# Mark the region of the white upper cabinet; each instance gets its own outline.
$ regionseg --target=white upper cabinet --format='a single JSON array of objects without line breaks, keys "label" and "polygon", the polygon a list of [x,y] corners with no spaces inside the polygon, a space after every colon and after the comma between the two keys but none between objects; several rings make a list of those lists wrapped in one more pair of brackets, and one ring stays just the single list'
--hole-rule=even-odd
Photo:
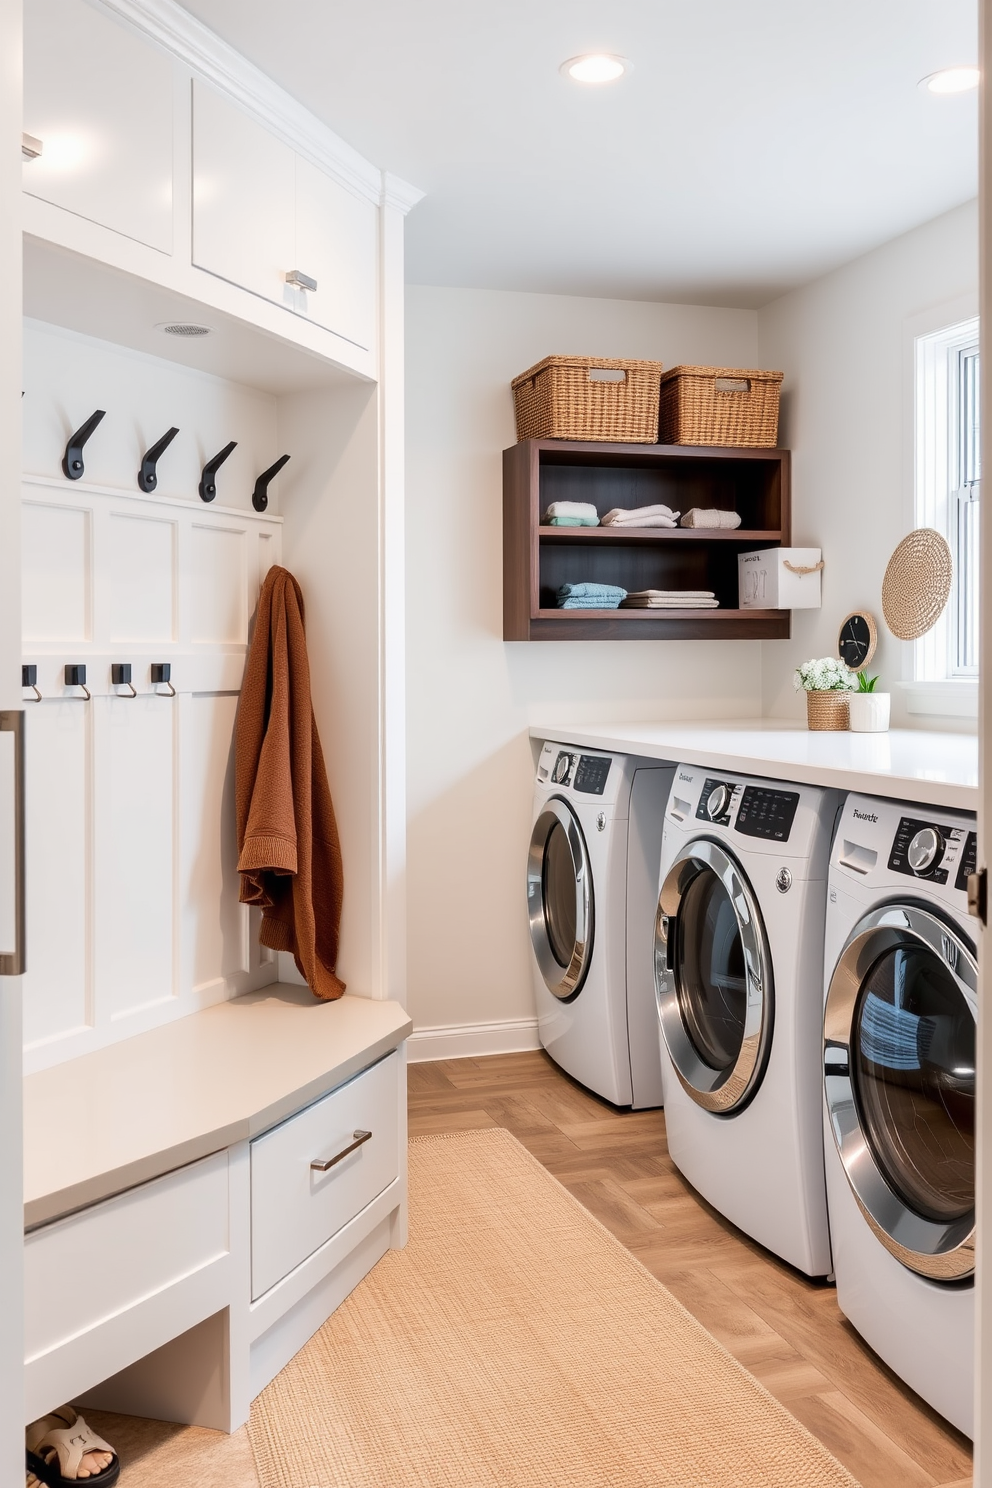
[{"label": "white upper cabinet", "polygon": [[270,300],[289,303],[285,275],[294,267],[295,243],[294,152],[247,115],[195,79],[193,86],[193,264]]},{"label": "white upper cabinet", "polygon": [[[363,348],[373,348],[376,320],[377,206],[338,184],[213,90],[195,79],[193,86],[193,261],[194,265],[279,304]],[[314,291],[294,286],[290,278],[294,272],[317,285]]]},{"label": "white upper cabinet", "polygon": [[377,239],[377,209],[373,203],[350,192],[298,155],[296,159],[296,267],[317,282],[317,290],[306,294],[306,311],[314,321],[366,349],[372,349],[375,333]]},{"label": "white upper cabinet", "polygon": [[174,74],[172,59],[120,23],[81,0],[26,0],[24,11],[24,131],[42,143],[41,156],[24,162],[24,187],[26,192],[169,255],[173,248]]}]

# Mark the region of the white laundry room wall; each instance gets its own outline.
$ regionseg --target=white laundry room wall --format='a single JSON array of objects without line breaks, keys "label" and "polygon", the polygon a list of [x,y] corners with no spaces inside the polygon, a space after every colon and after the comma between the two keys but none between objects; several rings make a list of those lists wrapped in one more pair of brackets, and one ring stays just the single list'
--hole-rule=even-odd
[{"label": "white laundry room wall", "polygon": [[853,609],[868,609],[879,619],[879,647],[871,668],[893,694],[893,724],[906,727],[975,728],[976,720],[908,714],[905,694],[894,684],[911,674],[911,645],[892,638],[881,621],[881,586],[887,560],[897,542],[914,526],[914,337],[978,313],[978,205],[971,201],[762,308],[758,316],[758,364],[784,370],[781,442],[793,450],[793,536],[796,544],[823,547],[822,609],[794,612],[791,640],[763,642],[763,713],[801,718],[804,701],[793,692],[792,675],[795,665],[806,658],[835,653],[839,622]]},{"label": "white laundry room wall", "polygon": [[758,316],[752,311],[508,292],[409,286],[407,293],[407,556],[409,961],[407,1004],[416,1027],[410,1057],[432,1058],[536,1046],[530,955],[524,908],[524,862],[530,827],[534,766],[527,732],[530,721],[743,716],[760,713],[761,655],[760,642],[653,641],[505,643],[502,638],[501,450],[515,441],[510,379],[549,353],[574,353],[743,366],[755,364]]}]

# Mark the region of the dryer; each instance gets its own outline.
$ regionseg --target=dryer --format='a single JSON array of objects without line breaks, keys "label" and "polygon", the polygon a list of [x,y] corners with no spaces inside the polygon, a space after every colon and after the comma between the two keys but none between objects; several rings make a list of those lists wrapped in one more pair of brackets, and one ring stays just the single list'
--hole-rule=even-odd
[{"label": "dryer", "polygon": [[589,1089],[617,1106],[650,1107],[662,1105],[661,1071],[652,990],[652,935],[664,811],[674,767],[547,742],[543,743],[538,760],[532,827],[527,866],[527,905],[534,960],[535,994],[541,1043],[560,1067]]},{"label": "dryer", "polygon": [[839,1306],[856,1329],[893,1370],[957,1428],[972,1436],[975,1236],[975,1066],[977,1003],[977,954],[967,912],[967,876],[976,869],[975,816],[853,795],[845,805],[831,857],[826,924],[823,1072],[827,1190]]},{"label": "dryer", "polygon": [[665,817],[656,930],[655,979],[661,1030],[668,1145],[675,1165],[704,1198],[748,1235],[810,1276],[824,1276],[832,1271],[824,1183],[819,1069],[821,1048],[823,931],[830,838],[841,799],[836,792],[679,765]]}]

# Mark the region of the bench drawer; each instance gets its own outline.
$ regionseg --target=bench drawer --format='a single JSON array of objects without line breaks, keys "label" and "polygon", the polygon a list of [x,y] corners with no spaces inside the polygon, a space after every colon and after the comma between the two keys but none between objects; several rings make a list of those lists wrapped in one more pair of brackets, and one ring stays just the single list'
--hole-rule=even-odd
[{"label": "bench drawer", "polygon": [[[24,1249],[25,1284],[25,1360],[29,1368],[49,1354],[131,1312],[190,1279],[230,1253],[228,1154],[223,1151],[26,1234]],[[166,1336],[144,1341],[136,1353],[143,1353],[167,1340]],[[112,1362],[117,1369],[133,1361],[136,1352]]]},{"label": "bench drawer", "polygon": [[[399,1172],[398,1129],[399,1055],[394,1053],[251,1143],[252,1296],[255,1300],[314,1252],[392,1182]],[[349,1147],[354,1148],[322,1172],[311,1164],[334,1160]],[[358,1133],[372,1134],[354,1146]]]}]

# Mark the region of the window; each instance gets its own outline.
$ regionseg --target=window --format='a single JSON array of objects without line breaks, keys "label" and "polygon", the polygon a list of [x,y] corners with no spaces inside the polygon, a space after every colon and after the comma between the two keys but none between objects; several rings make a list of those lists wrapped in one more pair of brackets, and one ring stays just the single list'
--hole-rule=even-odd
[{"label": "window", "polygon": [[980,399],[979,320],[970,319],[916,339],[916,525],[933,527],[944,534],[952,551],[954,575],[950,601],[940,623],[915,646],[914,675],[919,682],[974,681],[978,674],[979,613]]}]

